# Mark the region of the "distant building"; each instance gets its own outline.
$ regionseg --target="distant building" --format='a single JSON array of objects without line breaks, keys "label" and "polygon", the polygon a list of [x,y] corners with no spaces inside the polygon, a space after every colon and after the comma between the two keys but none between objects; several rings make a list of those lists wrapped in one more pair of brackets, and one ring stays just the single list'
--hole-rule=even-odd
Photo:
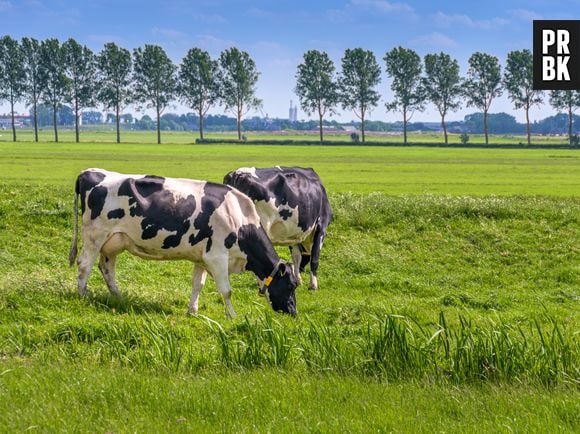
[{"label": "distant building", "polygon": [[[15,113],[14,119],[15,127],[20,128],[31,125],[32,121],[32,117],[28,115],[24,115]],[[12,119],[11,114],[0,114],[0,128],[7,128],[12,126]]]},{"label": "distant building", "polygon": [[289,122],[297,122],[297,106],[293,106],[293,102],[291,99],[290,101],[289,116],[288,118]]}]

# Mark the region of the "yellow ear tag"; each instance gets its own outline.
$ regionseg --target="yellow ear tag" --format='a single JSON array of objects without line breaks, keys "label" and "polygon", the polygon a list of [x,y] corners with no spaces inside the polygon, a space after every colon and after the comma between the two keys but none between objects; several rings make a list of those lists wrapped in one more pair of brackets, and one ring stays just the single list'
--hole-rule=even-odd
[{"label": "yellow ear tag", "polygon": [[269,286],[271,283],[273,279],[273,277],[271,276],[269,276],[265,279],[264,284],[265,286]]}]

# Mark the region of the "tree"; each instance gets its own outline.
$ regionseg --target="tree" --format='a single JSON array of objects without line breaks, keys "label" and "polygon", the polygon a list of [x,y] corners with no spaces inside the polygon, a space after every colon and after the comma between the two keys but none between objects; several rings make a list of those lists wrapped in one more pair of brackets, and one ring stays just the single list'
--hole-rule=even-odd
[{"label": "tree", "polygon": [[436,54],[427,54],[424,59],[425,69],[425,76],[423,79],[423,87],[427,99],[435,105],[441,117],[441,124],[443,129],[445,144],[448,144],[448,137],[445,117],[449,111],[457,110],[461,106],[460,98],[463,92],[462,85],[462,81],[459,75],[459,65],[456,59],[452,59],[448,54],[442,53]]},{"label": "tree", "polygon": [[494,98],[501,96],[502,92],[501,81],[501,68],[497,57],[484,53],[476,52],[468,60],[469,66],[466,83],[464,87],[466,97],[469,106],[473,106],[483,111],[484,115],[484,125],[485,143],[488,144],[488,112]]},{"label": "tree", "polygon": [[114,110],[116,115],[116,142],[120,144],[120,124],[119,122],[121,110],[132,100],[131,88],[130,90],[132,61],[130,52],[126,49],[120,47],[113,43],[107,43],[97,57],[98,73],[98,90],[96,96],[98,101],[104,105],[105,110]]},{"label": "tree", "polygon": [[299,98],[302,109],[308,114],[316,112],[319,118],[319,127],[320,141],[323,142],[323,118],[326,113],[333,113],[338,100],[338,89],[337,84],[333,78],[335,67],[327,53],[314,50],[310,50],[305,53],[303,57],[303,63],[298,66],[298,70],[296,74],[296,86],[295,91]]},{"label": "tree", "polygon": [[573,135],[573,116],[574,111],[580,108],[580,90],[554,90],[550,92],[550,104],[559,112],[566,111],[568,115],[568,136],[570,145],[572,145]]},{"label": "tree", "polygon": [[19,101],[24,94],[26,81],[26,76],[23,63],[23,54],[17,41],[9,36],[4,36],[0,41],[0,101],[5,100],[9,102],[11,109],[11,117],[13,141],[16,141],[15,115],[14,108],[15,103]]},{"label": "tree", "polygon": [[525,49],[520,51],[512,51],[508,53],[503,83],[508,93],[510,100],[513,102],[516,109],[524,108],[526,117],[527,144],[531,144],[529,113],[530,108],[534,105],[538,105],[542,103],[543,91],[533,89],[533,56],[530,50]]},{"label": "tree", "polygon": [[392,79],[391,88],[393,95],[393,101],[386,104],[387,111],[396,111],[400,110],[403,115],[403,121],[404,143],[407,144],[407,126],[415,111],[422,111],[424,108],[424,90],[422,86],[421,74],[422,70],[421,58],[414,50],[401,47],[396,47],[385,54],[384,59],[386,66],[387,75]]},{"label": "tree", "polygon": [[157,120],[157,143],[161,144],[160,126],[161,114],[175,95],[176,91],[175,66],[164,51],[162,47],[155,45],[150,45],[146,44],[144,49],[138,48],[133,51],[134,63],[134,70],[133,74],[134,86],[134,96],[136,101],[145,104],[147,108],[151,108],[155,109]]},{"label": "tree", "polygon": [[26,38],[22,38],[21,47],[23,58],[23,64],[25,75],[25,95],[27,105],[33,108],[32,114],[34,125],[35,142],[38,142],[38,118],[37,113],[40,96],[42,92],[41,77],[41,62],[40,45],[39,41],[33,38]]},{"label": "tree", "polygon": [[218,101],[220,96],[219,87],[219,66],[218,62],[211,59],[209,53],[198,48],[191,48],[181,62],[179,73],[179,82],[178,87],[179,93],[183,101],[189,105],[192,109],[197,111],[199,119],[199,129],[200,139],[203,140],[203,125],[204,117],[210,107]]},{"label": "tree", "polygon": [[70,84],[68,95],[66,97],[66,101],[72,104],[75,117],[75,137],[77,144],[79,141],[79,125],[81,117],[81,112],[83,108],[94,106],[94,99],[96,76],[96,58],[92,51],[86,46],[82,46],[72,38],[64,43],[62,47],[64,51],[65,63],[65,71]]},{"label": "tree", "polygon": [[379,93],[374,89],[380,82],[380,68],[373,53],[371,51],[360,48],[346,50],[342,60],[342,69],[338,84],[339,88],[339,96],[343,109],[352,109],[354,113],[361,121],[361,128],[362,142],[365,142],[365,115],[376,106],[380,98]]},{"label": "tree", "polygon": [[55,142],[58,142],[57,112],[64,99],[67,94],[69,86],[69,82],[65,74],[65,62],[64,51],[60,43],[57,39],[52,38],[41,41],[40,54],[41,66],[40,71],[42,94],[42,98],[44,102],[52,107],[53,117],[54,134]]},{"label": "tree", "polygon": [[220,55],[221,81],[222,96],[221,98],[226,108],[235,114],[237,121],[238,140],[242,140],[241,133],[241,119],[250,109],[257,109],[261,107],[262,101],[255,96],[256,91],[255,87],[259,76],[255,63],[248,53],[233,47],[223,51]]}]

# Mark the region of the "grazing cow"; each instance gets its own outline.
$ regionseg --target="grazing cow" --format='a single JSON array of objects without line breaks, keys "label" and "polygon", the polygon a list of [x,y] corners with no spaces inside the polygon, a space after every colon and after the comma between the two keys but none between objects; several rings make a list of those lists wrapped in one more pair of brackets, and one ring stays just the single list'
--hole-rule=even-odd
[{"label": "grazing cow", "polygon": [[75,189],[75,210],[74,233],[69,259],[72,266],[77,254],[78,222],[78,201],[80,196],[82,220],[82,250],[78,258],[78,292],[85,296],[88,277],[96,258],[100,256],[99,268],[112,294],[120,296],[115,280],[116,256],[124,250],[145,259],[168,260],[186,259],[194,262],[192,290],[188,313],[196,314],[198,310],[198,296],[208,273],[213,277],[225,303],[227,316],[235,316],[231,300],[229,274],[248,270],[253,272],[266,288],[269,301],[274,310],[296,315],[295,289],[297,284],[291,265],[281,261],[262,227],[253,202],[241,192],[228,186],[202,181],[166,178],[147,175],[127,175],[99,169],[87,169],[77,177]]},{"label": "grazing cow", "polygon": [[324,187],[319,177],[313,169],[307,168],[277,166],[273,168],[240,168],[227,174],[224,179],[224,184],[232,186],[249,196],[254,202],[262,224],[274,245],[286,245],[290,247],[296,275],[299,285],[301,282],[300,271],[304,271],[305,266],[310,262],[310,289],[318,289],[317,274],[320,253],[328,226],[332,218],[332,210]]}]

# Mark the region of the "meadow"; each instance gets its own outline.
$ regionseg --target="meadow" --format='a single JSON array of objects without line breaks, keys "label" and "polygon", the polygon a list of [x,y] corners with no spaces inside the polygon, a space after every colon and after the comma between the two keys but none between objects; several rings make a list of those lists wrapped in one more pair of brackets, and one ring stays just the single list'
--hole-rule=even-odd
[{"label": "meadow", "polygon": [[[42,143],[0,143],[0,431],[151,432],[342,431],[451,432],[577,432],[580,428],[580,152],[573,150],[539,150],[219,145],[166,144]],[[73,182],[78,172],[86,167],[220,181],[227,172],[239,166],[269,166],[278,164],[315,167],[326,185],[335,215],[322,253],[318,292],[300,286],[297,293],[299,315],[294,319],[272,312],[248,273],[232,276],[233,302],[239,317],[227,321],[223,304],[210,278],[201,293],[199,317],[186,316],[192,265],[184,262],[151,262],[125,255],[119,257],[118,280],[124,299],[111,298],[96,268],[89,281],[90,298],[77,297],[75,271],[66,262],[72,233]]]}]

